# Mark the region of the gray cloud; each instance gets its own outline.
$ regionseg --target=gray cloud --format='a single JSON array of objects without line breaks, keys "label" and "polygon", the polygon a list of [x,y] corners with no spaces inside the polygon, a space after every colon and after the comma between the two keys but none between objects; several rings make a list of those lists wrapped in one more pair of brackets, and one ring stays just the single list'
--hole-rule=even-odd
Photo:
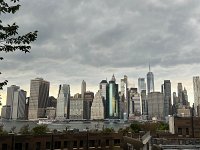
[{"label": "gray cloud", "polygon": [[24,54],[19,52],[2,55],[6,58],[0,65],[2,71],[10,82],[22,84],[27,87],[28,81],[37,76],[41,76],[51,81],[55,85],[65,81],[75,86],[79,85],[82,79],[87,79],[92,88],[96,87],[100,80],[111,76],[113,72],[120,78],[125,74],[127,74],[136,81],[139,76],[146,76],[148,60],[150,60],[160,82],[166,78],[170,78],[176,81],[175,76],[171,76],[169,72],[176,71],[180,72],[180,76],[184,76],[184,80],[191,80],[193,74],[198,73],[191,69],[192,67],[187,67],[190,73],[187,78],[183,75],[187,73],[180,68],[185,65],[194,66],[199,65],[200,53],[199,49],[200,31],[200,4],[199,0],[165,0],[140,0],[142,1],[132,0],[123,1],[117,0],[86,0],[59,0],[59,2],[46,0],[21,1],[21,10],[15,15],[7,16],[3,16],[3,19],[8,22],[17,22],[20,26],[19,33],[25,33],[29,31],[38,30],[39,32],[37,41],[32,44],[32,49],[30,54]]}]

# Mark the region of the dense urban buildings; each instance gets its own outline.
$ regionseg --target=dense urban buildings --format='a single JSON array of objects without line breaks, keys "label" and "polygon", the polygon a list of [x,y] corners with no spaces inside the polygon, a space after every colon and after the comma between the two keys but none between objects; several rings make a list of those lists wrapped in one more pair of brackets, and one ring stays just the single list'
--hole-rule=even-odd
[{"label": "dense urban buildings", "polygon": [[195,76],[194,78],[193,76],[193,83],[194,97],[194,105],[195,111],[198,116],[200,116],[200,80],[199,76]]},{"label": "dense urban buildings", "polygon": [[28,118],[32,120],[40,118],[44,118],[45,116],[45,110],[48,102],[49,94],[49,90],[50,82],[46,81],[41,78],[38,78],[31,80],[30,89],[30,94],[29,107],[29,111]]},{"label": "dense urban buildings", "polygon": [[147,93],[155,92],[154,91],[154,76],[152,71],[151,73],[150,66],[149,64],[149,72],[147,74]]},{"label": "dense urban buildings", "polygon": [[100,95],[100,91],[98,91],[95,95],[95,96],[92,103],[91,110],[91,119],[104,119],[104,113],[105,113],[104,111],[103,98],[101,94]]},{"label": "dense urban buildings", "polygon": [[138,93],[140,93],[144,90],[146,90],[146,85],[145,78],[138,78]]}]

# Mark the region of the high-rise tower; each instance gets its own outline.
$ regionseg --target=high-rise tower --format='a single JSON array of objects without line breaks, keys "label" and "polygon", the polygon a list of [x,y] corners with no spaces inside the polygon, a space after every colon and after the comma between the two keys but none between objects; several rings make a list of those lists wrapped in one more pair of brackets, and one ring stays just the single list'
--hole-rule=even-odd
[{"label": "high-rise tower", "polygon": [[70,85],[64,84],[62,85],[60,85],[58,96],[57,101],[56,117],[58,119],[69,119],[70,107]]},{"label": "high-rise tower", "polygon": [[86,91],[86,83],[83,79],[81,86],[81,94],[82,98],[84,98],[84,94]]},{"label": "high-rise tower", "polygon": [[172,112],[171,105],[171,84],[170,80],[164,80],[163,89],[162,93],[163,91],[164,100],[164,117],[168,117],[166,116],[171,115],[171,110]]},{"label": "high-rise tower", "polygon": [[149,72],[147,74],[147,92],[149,93],[154,92],[154,76],[152,71],[151,73],[150,63],[149,65]]},{"label": "high-rise tower", "polygon": [[194,78],[193,76],[193,83],[194,97],[194,103],[195,111],[198,116],[200,116],[199,109],[200,111],[199,107],[200,109],[200,80],[199,76],[195,76]]},{"label": "high-rise tower", "polygon": [[45,109],[47,105],[49,96],[49,90],[50,82],[46,81],[41,78],[38,78],[31,80],[30,89],[30,94],[29,109],[29,113],[28,118],[34,120],[38,118],[42,118],[45,117]]},{"label": "high-rise tower", "polygon": [[138,91],[140,94],[142,90],[146,90],[146,87],[145,78],[138,78]]}]

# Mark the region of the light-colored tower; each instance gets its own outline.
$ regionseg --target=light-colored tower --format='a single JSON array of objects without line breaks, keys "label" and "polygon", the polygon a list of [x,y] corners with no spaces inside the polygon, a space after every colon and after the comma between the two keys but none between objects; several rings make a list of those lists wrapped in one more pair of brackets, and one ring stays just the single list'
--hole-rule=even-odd
[{"label": "light-colored tower", "polygon": [[137,88],[130,88],[129,94],[130,100],[130,108],[129,106],[130,111],[129,109],[130,113],[129,118],[131,118],[131,116],[140,116],[141,114],[141,106],[140,99],[140,95],[137,91]]},{"label": "light-colored tower", "polygon": [[146,90],[146,85],[145,78],[138,78],[138,91],[140,94],[142,90]]},{"label": "light-colored tower", "polygon": [[82,98],[84,98],[84,94],[86,91],[86,83],[83,79],[81,86],[81,94]]},{"label": "light-colored tower", "polygon": [[101,95],[99,90],[95,95],[91,108],[91,119],[104,119],[104,109],[102,96]]},{"label": "light-colored tower", "polygon": [[103,100],[104,110],[105,114],[104,112],[104,118],[108,118],[108,110],[107,112],[108,108],[108,104],[107,106],[108,102],[108,84],[107,80],[102,80],[99,85],[99,92]]},{"label": "light-colored tower", "polygon": [[194,78],[193,76],[193,83],[194,97],[194,103],[195,111],[198,116],[200,116],[199,109],[200,111],[199,107],[200,109],[200,80],[199,76],[195,76]]},{"label": "light-colored tower", "polygon": [[125,74],[123,79],[121,79],[121,90],[120,99],[120,103],[119,107],[121,108],[119,108],[121,113],[120,112],[121,117],[119,118],[122,118],[126,120],[129,118],[127,118],[129,115],[129,110],[128,95],[128,78]]},{"label": "light-colored tower", "polygon": [[[9,107],[10,109],[10,115],[9,119],[12,119],[13,109],[14,94],[14,92],[18,90],[19,88],[20,90],[20,87],[15,85],[11,85],[13,86],[7,87],[7,98],[6,105],[11,107]],[[8,116],[7,114],[6,116]]]},{"label": "light-colored tower", "polygon": [[56,117],[58,119],[69,119],[70,105],[70,85],[64,84],[62,85],[60,85],[58,96],[57,101]]},{"label": "light-colored tower", "polygon": [[164,113],[163,115],[164,108],[163,93],[157,92],[153,92],[149,93],[147,97],[148,107],[148,118],[151,119],[154,117],[155,117],[159,120],[163,120],[164,118]]},{"label": "light-colored tower", "polygon": [[29,113],[28,117],[30,120],[34,120],[36,119],[45,117],[45,108],[46,108],[49,96],[49,90],[50,82],[46,81],[41,78],[38,78],[31,80],[30,89],[30,94],[29,109]]},{"label": "light-colored tower", "polygon": [[25,119],[25,112],[26,96],[27,92],[23,90],[18,89],[18,90],[14,92],[14,97],[13,106],[13,110],[12,119]]},{"label": "light-colored tower", "polygon": [[152,71],[151,73],[150,63],[149,65],[149,72],[147,74],[147,92],[149,93],[154,92],[154,76]]}]

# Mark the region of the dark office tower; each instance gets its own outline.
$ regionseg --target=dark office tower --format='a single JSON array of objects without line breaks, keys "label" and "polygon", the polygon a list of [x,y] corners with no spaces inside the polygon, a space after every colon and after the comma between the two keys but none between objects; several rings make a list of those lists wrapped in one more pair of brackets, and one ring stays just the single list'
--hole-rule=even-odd
[{"label": "dark office tower", "polygon": [[141,92],[141,96],[142,108],[142,113],[143,119],[147,119],[148,112],[148,108],[147,99],[146,90],[142,90]]},{"label": "dark office tower", "polygon": [[28,114],[29,120],[34,120],[40,118],[44,118],[45,116],[45,110],[48,102],[49,94],[49,90],[50,82],[46,81],[41,78],[38,78],[31,80],[30,89],[30,93],[29,110],[29,116]]},{"label": "dark office tower", "polygon": [[[57,99],[55,97],[51,96],[50,96],[48,100],[48,104],[47,107],[52,107],[56,108],[57,106]],[[59,93],[60,93],[60,92],[59,91]]]},{"label": "dark office tower", "polygon": [[138,78],[138,91],[140,94],[142,90],[146,90],[146,87],[145,78]]},{"label": "dark office tower", "polygon": [[115,79],[114,74],[112,78],[110,82],[109,80],[109,97],[108,104],[106,104],[110,107],[108,107],[109,111],[108,118],[109,116],[109,119],[119,118],[119,101],[118,88],[118,84],[115,83],[116,80]]},{"label": "dark office tower", "polygon": [[99,85],[99,91],[101,96],[103,100],[104,112],[104,118],[108,118],[109,110],[108,112],[109,108],[108,110],[108,105],[106,105],[108,102],[108,98],[109,100],[108,95],[108,85],[107,80],[102,80]]},{"label": "dark office tower", "polygon": [[163,93],[162,91],[164,98],[164,117],[168,117],[166,116],[171,115],[172,111],[171,100],[171,84],[170,80],[164,80],[163,89]]},{"label": "dark office tower", "polygon": [[120,115],[121,117],[119,118],[127,120],[128,119],[129,109],[128,94],[128,78],[125,74],[123,79],[121,79],[121,86],[120,101],[120,113],[121,111]]},{"label": "dark office tower", "polygon": [[151,73],[150,66],[149,64],[149,72],[147,74],[147,92],[149,93],[154,92],[154,76],[152,71]]},{"label": "dark office tower", "polygon": [[88,92],[90,91],[84,93],[83,108],[83,119],[87,119],[87,120],[91,119],[91,108],[94,97],[94,93],[92,92]]},{"label": "dark office tower", "polygon": [[189,106],[188,97],[186,88],[184,86],[184,90],[182,92],[183,105],[188,106]]},{"label": "dark office tower", "polygon": [[84,94],[86,91],[86,83],[83,79],[81,86],[81,94],[82,98],[84,98]]},{"label": "dark office tower", "polygon": [[30,97],[28,97],[26,98],[25,109],[25,120],[28,120],[28,116],[29,108],[29,103]]},{"label": "dark office tower", "polygon": [[141,106],[140,99],[140,95],[137,91],[137,88],[130,88],[129,92],[130,106],[129,110],[130,114],[129,112],[129,117],[132,118],[134,116],[141,116]]},{"label": "dark office tower", "polygon": [[182,94],[183,88],[182,87],[182,83],[178,83],[177,89],[178,93],[179,103],[182,104],[183,104],[182,99]]}]

